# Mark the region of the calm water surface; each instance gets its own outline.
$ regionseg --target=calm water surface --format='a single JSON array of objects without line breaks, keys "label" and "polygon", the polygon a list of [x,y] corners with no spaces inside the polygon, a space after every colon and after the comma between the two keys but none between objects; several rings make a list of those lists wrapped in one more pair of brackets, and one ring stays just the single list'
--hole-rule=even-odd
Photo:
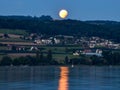
[{"label": "calm water surface", "polygon": [[86,66],[76,66],[72,68],[73,67],[67,67],[49,66],[41,66],[39,67],[0,67],[0,90],[120,90],[120,67],[118,66],[109,67],[105,66],[104,67]]}]

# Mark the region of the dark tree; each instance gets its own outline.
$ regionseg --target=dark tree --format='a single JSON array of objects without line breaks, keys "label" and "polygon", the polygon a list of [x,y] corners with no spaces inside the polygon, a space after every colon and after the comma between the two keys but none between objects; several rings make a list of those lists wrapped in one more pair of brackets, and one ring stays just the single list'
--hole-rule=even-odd
[{"label": "dark tree", "polygon": [[44,57],[43,52],[40,52],[40,60],[42,60],[43,62]]},{"label": "dark tree", "polygon": [[41,56],[40,51],[36,51],[36,64],[39,65],[42,63],[43,56],[41,59]]},{"label": "dark tree", "polygon": [[3,66],[8,66],[12,64],[12,59],[8,56],[4,56],[0,62],[0,65]]},{"label": "dark tree", "polygon": [[16,46],[14,45],[12,45],[11,48],[14,52],[16,50]]},{"label": "dark tree", "polygon": [[36,58],[39,59],[40,57],[39,53],[40,55],[40,53],[37,49],[36,54]]},{"label": "dark tree", "polygon": [[104,61],[101,59],[102,58],[95,55],[91,56],[90,58],[92,61],[92,65],[102,65]]},{"label": "dark tree", "polygon": [[14,66],[18,66],[21,65],[21,62],[19,58],[15,58],[12,63]]},{"label": "dark tree", "polygon": [[4,34],[4,38],[9,38],[9,35],[8,34]]},{"label": "dark tree", "polygon": [[68,56],[66,56],[65,59],[65,64],[69,64],[70,62]]},{"label": "dark tree", "polygon": [[52,57],[52,51],[50,50],[48,50],[47,57],[48,61],[51,62],[53,58]]}]

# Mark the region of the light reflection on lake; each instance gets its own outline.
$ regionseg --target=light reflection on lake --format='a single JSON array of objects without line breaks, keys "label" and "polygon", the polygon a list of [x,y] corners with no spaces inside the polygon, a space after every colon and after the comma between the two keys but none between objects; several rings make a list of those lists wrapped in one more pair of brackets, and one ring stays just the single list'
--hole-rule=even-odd
[{"label": "light reflection on lake", "polygon": [[111,67],[107,66],[98,67],[92,66],[75,66],[74,68],[68,67],[50,66],[40,66],[38,67],[0,67],[0,90],[119,90],[120,88],[120,66],[115,66]]},{"label": "light reflection on lake", "polygon": [[60,76],[59,83],[58,90],[68,90],[68,81],[69,75],[68,77],[69,72],[69,68],[67,67],[60,67]]}]

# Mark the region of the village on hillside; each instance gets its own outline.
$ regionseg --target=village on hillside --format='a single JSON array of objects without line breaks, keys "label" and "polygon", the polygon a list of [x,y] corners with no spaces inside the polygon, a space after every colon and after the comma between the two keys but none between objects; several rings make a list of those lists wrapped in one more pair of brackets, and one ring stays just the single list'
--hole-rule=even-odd
[{"label": "village on hillside", "polygon": [[[79,46],[79,48],[72,48],[75,49],[74,51],[73,49],[73,55],[77,56],[78,55],[82,54],[87,55],[93,55],[102,56],[102,50],[105,49],[116,49],[114,50],[120,49],[120,43],[116,43],[110,40],[105,39],[98,37],[79,37],[63,35],[48,36],[44,35],[40,34],[42,35],[38,35],[35,33],[33,33],[27,36],[20,35],[6,34],[0,34],[0,40],[1,38],[0,44],[2,45],[0,46],[5,45],[9,51],[15,50],[18,51],[32,51],[39,50],[40,48],[40,46],[55,46],[64,45],[62,46],[66,45]],[[17,40],[18,38],[18,42]],[[2,40],[3,39],[5,40]]]}]

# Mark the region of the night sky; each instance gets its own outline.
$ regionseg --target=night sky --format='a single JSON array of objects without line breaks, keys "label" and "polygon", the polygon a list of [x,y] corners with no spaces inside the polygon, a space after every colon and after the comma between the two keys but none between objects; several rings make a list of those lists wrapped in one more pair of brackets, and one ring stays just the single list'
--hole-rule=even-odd
[{"label": "night sky", "polygon": [[49,15],[53,17],[55,19],[60,19],[58,15],[59,10],[64,9],[68,10],[69,14],[67,18],[71,19],[84,20],[109,20],[120,21],[120,0],[0,0],[0,15],[17,15],[34,16]]}]

